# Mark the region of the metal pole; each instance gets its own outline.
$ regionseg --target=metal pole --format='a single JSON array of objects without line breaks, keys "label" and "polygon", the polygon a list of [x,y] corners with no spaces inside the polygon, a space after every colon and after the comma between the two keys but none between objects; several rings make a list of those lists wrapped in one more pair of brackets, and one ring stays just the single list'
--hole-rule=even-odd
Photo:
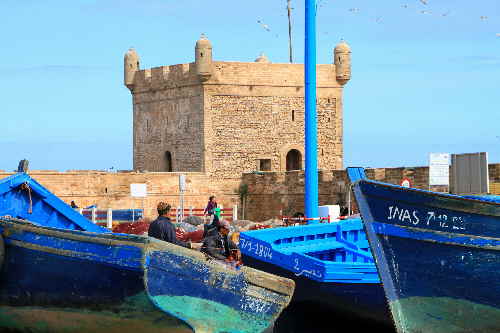
[{"label": "metal pole", "polygon": [[287,4],[288,18],[288,24],[289,42],[289,59],[290,63],[293,63],[292,48],[292,32],[291,13],[291,0],[288,0]]},{"label": "metal pole", "polygon": [[305,9],[305,215],[309,218],[318,218],[318,183],[317,160],[317,127],[316,104],[316,0],[306,0]]}]

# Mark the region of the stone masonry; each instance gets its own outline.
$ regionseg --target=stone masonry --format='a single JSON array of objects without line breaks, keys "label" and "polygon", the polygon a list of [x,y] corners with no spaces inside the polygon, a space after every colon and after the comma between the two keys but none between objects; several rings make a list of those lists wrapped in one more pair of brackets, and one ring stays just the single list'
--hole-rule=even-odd
[{"label": "stone masonry", "polygon": [[[194,63],[166,66],[141,70],[137,53],[132,49],[125,54],[125,84],[131,91],[133,98],[133,149],[134,171],[203,172],[213,179],[239,179],[244,172],[301,170],[304,164],[304,66],[300,64],[272,64],[262,55],[254,63],[212,61],[212,45],[203,37],[196,42]],[[342,100],[343,85],[350,79],[350,49],[344,41],[335,47],[333,64],[317,65],[318,165],[319,169],[339,169],[343,167]]]}]

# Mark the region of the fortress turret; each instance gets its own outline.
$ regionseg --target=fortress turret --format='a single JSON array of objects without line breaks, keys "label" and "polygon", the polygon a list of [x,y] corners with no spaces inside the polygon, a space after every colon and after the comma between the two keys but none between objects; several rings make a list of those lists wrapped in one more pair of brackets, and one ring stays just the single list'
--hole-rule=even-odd
[{"label": "fortress turret", "polygon": [[201,81],[206,81],[211,77],[212,73],[212,46],[210,42],[203,33],[200,38],[196,43],[195,52],[195,61],[197,74]]},{"label": "fortress turret", "polygon": [[336,77],[337,81],[340,85],[344,85],[350,80],[351,76],[351,50],[348,44],[344,40],[340,40],[342,41],[335,47],[334,52],[334,62],[336,70]]},{"label": "fortress turret", "polygon": [[125,54],[124,59],[124,84],[130,89],[132,89],[134,85],[134,79],[136,72],[140,70],[140,64],[139,57],[137,53],[134,48],[130,48]]}]

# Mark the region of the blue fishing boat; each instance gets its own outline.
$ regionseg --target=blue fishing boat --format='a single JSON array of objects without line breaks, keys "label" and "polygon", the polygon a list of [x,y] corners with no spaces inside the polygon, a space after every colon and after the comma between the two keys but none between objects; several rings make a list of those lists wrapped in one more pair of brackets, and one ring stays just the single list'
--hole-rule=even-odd
[{"label": "blue fishing boat", "polygon": [[[392,324],[384,293],[360,218],[353,217],[339,222],[325,224],[321,223],[287,227],[263,229],[241,233],[239,244],[244,263],[258,269],[294,280],[296,285],[295,293],[289,307],[278,320],[275,325],[275,332],[329,332],[332,328],[331,323],[336,315],[343,323],[348,318],[370,320],[374,323],[391,326]],[[325,331],[324,320],[331,322]],[[317,322],[316,329],[310,326]]]},{"label": "blue fishing boat", "polygon": [[388,184],[366,179],[363,168],[347,168],[348,173],[354,188],[354,193],[390,307],[398,332],[411,333],[423,332],[430,333],[445,332],[449,333],[476,332],[487,333],[500,332],[500,201],[486,198],[445,194]]},{"label": "blue fishing boat", "polygon": [[34,332],[121,332],[127,331],[152,332],[260,332],[269,326],[290,301],[294,288],[294,282],[246,267],[237,269],[218,261],[209,260],[199,252],[143,236],[113,233],[90,222],[25,173],[18,173],[0,181],[0,326],[2,330]]}]

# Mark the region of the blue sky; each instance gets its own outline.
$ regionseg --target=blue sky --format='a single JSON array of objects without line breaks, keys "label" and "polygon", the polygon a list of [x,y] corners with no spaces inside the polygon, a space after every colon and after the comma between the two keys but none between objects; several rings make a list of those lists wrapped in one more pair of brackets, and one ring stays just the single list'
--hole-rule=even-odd
[{"label": "blue sky", "polygon": [[[13,170],[21,158],[30,159],[30,169],[132,169],[132,109],[130,92],[123,86],[123,55],[131,45],[139,52],[142,68],[190,62],[194,60],[194,43],[204,32],[212,42],[214,59],[224,61],[253,61],[262,51],[274,62],[288,62],[286,0],[227,1],[174,0],[2,0],[0,4],[2,47],[0,59],[0,84],[3,127],[0,133],[0,169]],[[491,163],[500,163],[500,27],[500,3],[496,0],[461,1],[439,0],[377,1],[369,0],[323,0],[318,2],[317,31],[317,63],[332,63],[332,49],[343,37],[352,47],[352,79],[344,89],[344,166],[391,167],[427,165],[429,152],[461,153],[487,151]],[[303,63],[304,41],[304,1],[292,0],[294,60]]]}]

